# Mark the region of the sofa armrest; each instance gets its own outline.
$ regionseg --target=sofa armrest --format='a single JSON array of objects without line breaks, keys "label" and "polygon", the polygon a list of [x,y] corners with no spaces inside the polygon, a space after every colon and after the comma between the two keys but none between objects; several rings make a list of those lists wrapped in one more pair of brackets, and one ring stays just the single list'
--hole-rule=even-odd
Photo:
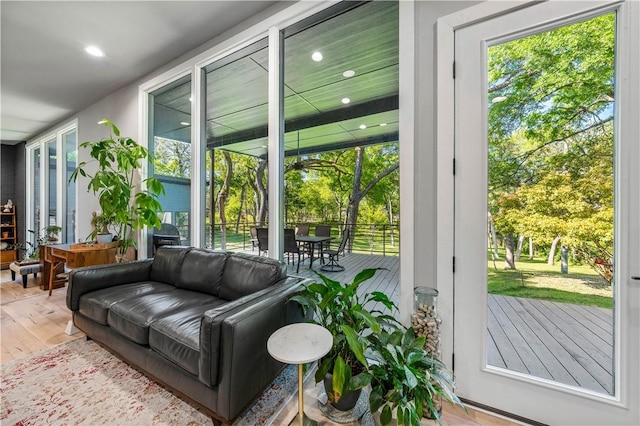
[{"label": "sofa armrest", "polygon": [[145,281],[149,280],[151,267],[153,258],[131,262],[111,264],[85,267],[74,269],[70,272],[66,301],[67,307],[73,311],[79,311],[79,301],[81,296],[87,293],[105,288],[141,281]]},{"label": "sofa armrest", "polygon": [[267,350],[267,340],[277,329],[294,322],[302,322],[304,319],[301,307],[297,302],[288,302],[292,296],[302,290],[302,285],[310,281],[291,277],[289,283],[266,297],[262,297],[245,306],[230,311],[223,320],[220,329],[218,399],[218,411],[229,419],[235,418],[273,379],[283,367],[283,364],[270,356]]}]

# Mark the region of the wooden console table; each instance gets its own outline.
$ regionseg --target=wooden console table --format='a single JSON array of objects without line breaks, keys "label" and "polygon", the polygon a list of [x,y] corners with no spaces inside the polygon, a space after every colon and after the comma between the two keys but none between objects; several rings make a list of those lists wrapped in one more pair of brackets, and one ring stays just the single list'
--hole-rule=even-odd
[{"label": "wooden console table", "polygon": [[115,263],[115,249],[118,243],[110,243],[106,244],[95,244],[91,245],[81,244],[66,244],[46,245],[40,246],[40,256],[42,267],[42,277],[40,283],[41,290],[49,290],[49,295],[51,295],[52,289],[64,286],[66,280],[55,280],[56,273],[51,272],[66,263],[67,267],[72,268],[105,264]]}]

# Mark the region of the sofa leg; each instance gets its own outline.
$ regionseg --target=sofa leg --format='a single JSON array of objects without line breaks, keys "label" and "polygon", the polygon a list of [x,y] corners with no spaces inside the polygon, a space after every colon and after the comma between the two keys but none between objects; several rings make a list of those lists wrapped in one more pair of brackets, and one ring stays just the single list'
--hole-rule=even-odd
[{"label": "sofa leg", "polygon": [[90,341],[93,339],[91,337],[87,335],[86,337],[86,341]]},{"label": "sofa leg", "polygon": [[213,426],[223,426],[223,423],[219,420],[215,418],[211,417],[213,424]]}]

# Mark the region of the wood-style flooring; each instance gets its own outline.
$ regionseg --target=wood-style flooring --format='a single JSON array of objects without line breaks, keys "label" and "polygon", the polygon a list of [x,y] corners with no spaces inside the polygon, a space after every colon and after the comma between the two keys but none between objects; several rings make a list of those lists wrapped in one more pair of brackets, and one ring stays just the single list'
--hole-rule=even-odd
[{"label": "wood-style flooring", "polygon": [[[85,337],[82,332],[69,336],[63,333],[72,315],[65,305],[66,288],[54,289],[51,298],[46,292],[39,289],[38,283],[31,274],[28,279],[28,287],[23,290],[21,277],[17,277],[18,281],[11,281],[10,270],[1,270],[0,275],[0,337],[1,343],[0,364],[24,357],[31,353],[49,348],[69,340]],[[520,424],[470,408],[466,413],[458,407],[445,406],[443,410],[443,423],[450,426],[467,425],[497,425],[502,426]],[[305,402],[306,412],[322,426],[337,426],[338,424],[323,418],[317,406],[317,401],[314,395],[313,377],[305,388]],[[275,420],[273,425],[287,425],[297,412],[297,397],[293,395],[288,404]],[[424,420],[422,424],[427,425],[437,424],[432,421]]]}]

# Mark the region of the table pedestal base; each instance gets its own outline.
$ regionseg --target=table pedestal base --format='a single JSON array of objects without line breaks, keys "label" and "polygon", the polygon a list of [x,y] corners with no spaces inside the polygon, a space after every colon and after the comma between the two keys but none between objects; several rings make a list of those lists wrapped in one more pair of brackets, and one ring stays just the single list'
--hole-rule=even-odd
[{"label": "table pedestal base", "polygon": [[289,424],[291,426],[317,426],[317,421],[314,420],[308,417],[303,412],[302,416],[302,420],[299,412]]}]

